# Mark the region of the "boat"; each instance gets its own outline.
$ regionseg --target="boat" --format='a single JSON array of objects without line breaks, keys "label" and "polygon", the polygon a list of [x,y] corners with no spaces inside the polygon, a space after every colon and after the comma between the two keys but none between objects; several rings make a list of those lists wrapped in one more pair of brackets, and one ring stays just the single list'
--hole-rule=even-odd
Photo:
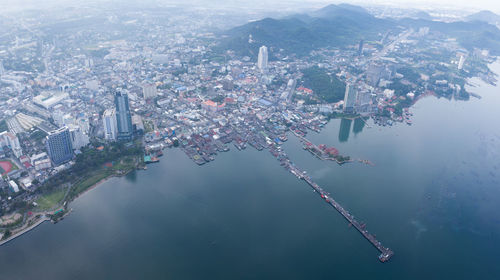
[{"label": "boat", "polygon": [[144,158],[144,163],[148,164],[153,163],[159,162],[159,161],[158,157],[149,155],[145,155]]}]

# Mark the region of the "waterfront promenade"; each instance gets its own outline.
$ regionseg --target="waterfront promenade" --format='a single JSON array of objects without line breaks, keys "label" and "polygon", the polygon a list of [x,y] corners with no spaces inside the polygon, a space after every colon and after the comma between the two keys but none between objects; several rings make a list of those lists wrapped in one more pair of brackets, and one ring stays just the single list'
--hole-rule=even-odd
[{"label": "waterfront promenade", "polygon": [[43,223],[50,220],[51,219],[44,215],[42,217],[33,224],[32,225],[17,232],[13,234],[7,238],[1,241],[0,242],[0,246],[1,246],[9,242],[26,233],[32,230]]}]

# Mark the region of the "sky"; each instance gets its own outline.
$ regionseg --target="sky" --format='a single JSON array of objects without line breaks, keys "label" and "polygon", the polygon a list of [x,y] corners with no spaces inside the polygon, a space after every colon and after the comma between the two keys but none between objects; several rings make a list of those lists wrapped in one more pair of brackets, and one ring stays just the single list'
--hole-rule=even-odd
[{"label": "sky", "polygon": [[[488,10],[493,11],[500,14],[500,0],[431,0],[363,0],[301,0],[301,2],[327,3],[350,3],[359,5],[363,6],[363,4],[368,5],[375,4],[395,6],[409,6],[417,8],[426,9],[431,9],[434,7],[445,7],[450,8],[465,9],[469,8],[472,12],[482,10]],[[268,0],[274,2],[279,2],[279,0]]]},{"label": "sky", "polygon": [[[391,6],[396,6],[411,7],[425,9],[440,8],[442,7],[458,9],[468,9],[471,13],[481,10],[490,10],[500,14],[500,0],[189,0],[197,3],[211,5],[215,3],[224,3],[231,4],[240,2],[257,2],[264,7],[267,5],[275,7],[284,4],[296,3],[305,6],[308,2],[312,5],[338,3],[346,2],[360,5],[387,4]],[[49,6],[53,5],[62,6],[66,3],[70,5],[75,2],[120,2],[125,1],[132,2],[134,1],[138,3],[144,2],[144,0],[55,0],[0,0],[0,9],[13,8],[20,9],[24,7],[30,7]],[[186,2],[186,0],[145,0],[148,2]]]}]

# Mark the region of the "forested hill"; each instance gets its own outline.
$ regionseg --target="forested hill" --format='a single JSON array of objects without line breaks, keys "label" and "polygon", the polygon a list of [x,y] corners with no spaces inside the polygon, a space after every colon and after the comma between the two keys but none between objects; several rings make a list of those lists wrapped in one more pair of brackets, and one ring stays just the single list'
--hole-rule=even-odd
[{"label": "forested hill", "polygon": [[464,48],[471,49],[475,47],[488,49],[494,54],[500,54],[500,31],[496,26],[480,21],[446,23],[422,19],[405,19],[397,20],[385,18],[377,18],[361,7],[346,4],[330,5],[309,14],[299,14],[281,19],[267,18],[249,23],[226,31],[217,48],[219,51],[232,50],[241,55],[256,56],[261,45],[265,45],[276,50],[282,49],[287,53],[292,53],[300,56],[306,55],[312,50],[324,47],[337,47],[341,48],[357,43],[361,40],[379,40],[389,31],[399,31],[403,28],[412,28],[417,29],[424,26],[430,27],[432,31],[438,31],[458,39]]}]

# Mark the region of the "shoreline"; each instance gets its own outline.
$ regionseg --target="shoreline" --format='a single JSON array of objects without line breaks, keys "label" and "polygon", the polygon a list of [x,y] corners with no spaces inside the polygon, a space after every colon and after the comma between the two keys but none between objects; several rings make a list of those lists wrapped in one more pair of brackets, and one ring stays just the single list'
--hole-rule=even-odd
[{"label": "shoreline", "polygon": [[94,189],[99,185],[102,183],[104,183],[109,180],[116,177],[117,178],[125,176],[131,172],[135,170],[139,170],[138,168],[140,167],[136,166],[135,168],[129,170],[122,174],[112,174],[100,180],[88,188],[84,191],[80,193],[72,199],[69,201],[67,201],[68,204],[79,198],[88,192]]},{"label": "shoreline", "polygon": [[[46,216],[47,212],[46,211],[44,215],[43,213],[43,218],[40,219],[32,225],[28,227],[22,229],[14,234],[10,236],[6,239],[0,241],[0,247],[21,236],[29,232],[45,222],[52,220]],[[139,168],[138,167],[129,170],[122,174],[113,174],[100,180],[84,191],[79,194],[75,197],[69,201],[66,201],[68,205],[88,192],[96,188],[101,184],[115,177],[122,177],[135,170]],[[67,217],[72,211],[72,209],[67,213],[62,217]]]},{"label": "shoreline", "polygon": [[32,225],[26,228],[22,229],[18,232],[12,235],[6,239],[1,241],[0,242],[0,246],[2,246],[19,237],[29,232],[45,222],[50,221],[50,218],[49,218],[44,215],[44,217],[40,219]]}]

